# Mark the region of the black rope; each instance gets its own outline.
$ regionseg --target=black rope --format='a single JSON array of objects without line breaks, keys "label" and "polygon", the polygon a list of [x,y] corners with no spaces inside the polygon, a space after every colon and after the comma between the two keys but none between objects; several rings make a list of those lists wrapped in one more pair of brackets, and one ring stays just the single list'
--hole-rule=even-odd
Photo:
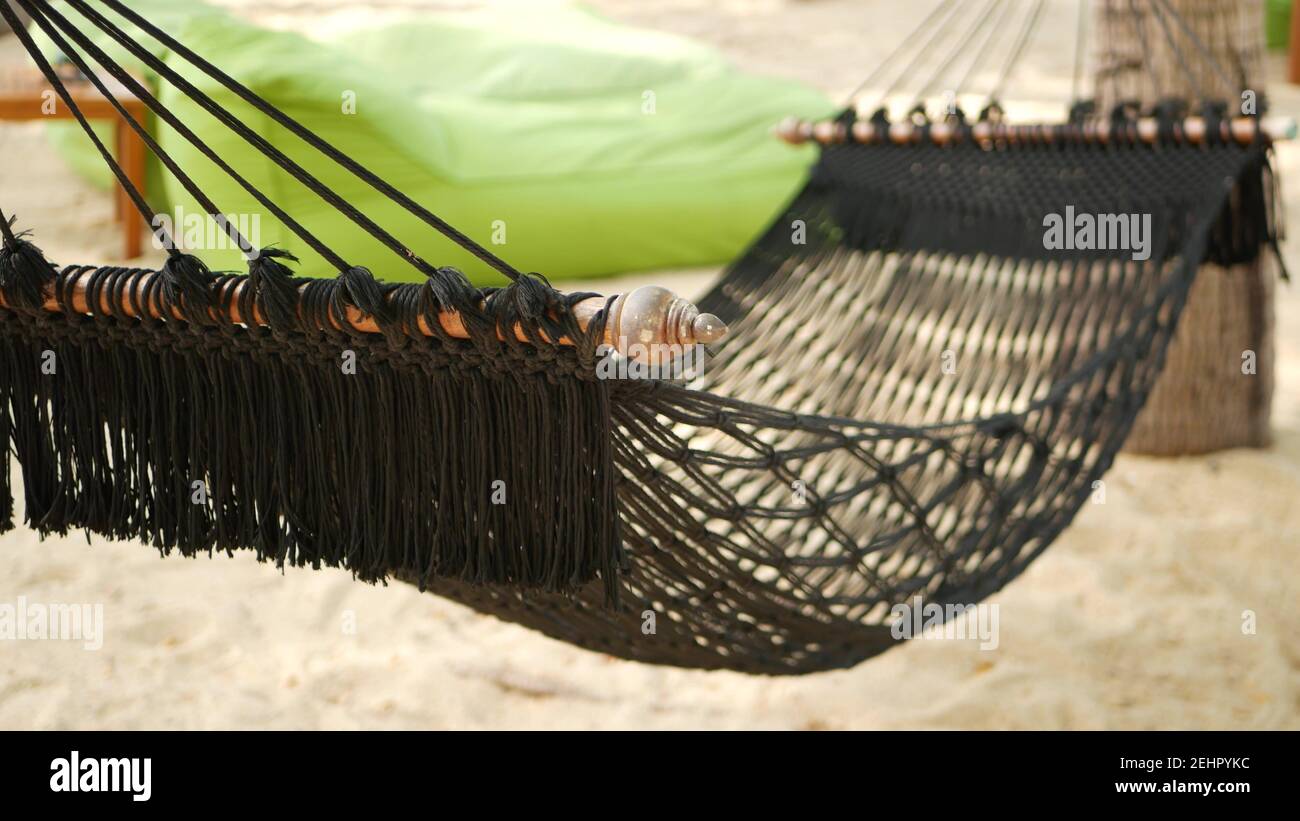
[{"label": "black rope", "polygon": [[1001,97],[1011,73],[1018,64],[1023,54],[1029,40],[1036,29],[1045,5],[1045,0],[1036,0],[1035,4],[1027,18],[1014,44],[1002,73],[989,95],[990,101],[996,101]]},{"label": "black rope", "polygon": [[1080,93],[1082,74],[1085,58],[1085,52],[1087,40],[1087,21],[1089,6],[1088,0],[1078,0],[1078,17],[1077,21],[1074,66],[1072,76],[1071,101],[1072,106],[1080,101]]},{"label": "black rope", "polygon": [[[104,17],[88,7],[82,0],[67,0],[102,31],[152,68],[220,122],[373,237],[395,254],[428,277],[436,274],[435,268],[412,252],[393,236],[348,203],[300,166],[149,52]],[[212,159],[281,220],[291,230],[310,245],[341,272],[348,270],[351,266],[287,215],[236,174],[209,149],[205,150],[197,136],[187,137],[190,142]],[[165,108],[152,97],[160,117]],[[169,114],[168,121],[176,119]]]},{"label": "black rope", "polygon": [[[28,31],[18,20],[13,8],[7,3],[0,3],[0,12],[40,71],[94,145],[101,157],[115,176],[151,231],[154,227],[156,213],[148,204],[143,195],[134,185],[82,113],[63,83],[39,49]],[[163,227],[158,230],[165,247],[175,248],[174,241]]]},{"label": "black rope", "polygon": [[311,146],[450,239],[464,249],[512,280],[522,277],[522,273],[364,167],[323,139],[173,38],[119,0],[101,0],[110,8],[147,33],[168,49],[187,61],[261,112],[305,141]]},{"label": "black rope", "polygon": [[955,88],[955,93],[960,94],[968,88],[975,75],[985,64],[993,52],[991,45],[998,33],[1004,29],[1005,25],[1012,15],[1016,7],[1016,0],[1007,0],[1002,6],[1001,12],[996,21],[989,29],[979,47],[975,51],[975,55],[962,78]]},{"label": "black rope", "polygon": [[0,209],[0,237],[6,245],[11,245],[17,242],[17,235],[13,232],[12,223],[15,218],[10,217],[6,217],[2,209]]},{"label": "black rope", "polygon": [[1002,0],[989,0],[982,11],[976,15],[974,23],[970,26],[949,55],[931,75],[917,95],[913,105],[922,105],[927,97],[939,83],[959,57],[963,55],[970,44],[989,23],[992,19],[994,10]]},{"label": "black rope", "polygon": [[1171,4],[1166,0],[1154,0],[1158,6],[1163,6],[1166,12],[1192,42],[1199,55],[1219,77],[1228,92],[1234,92],[1239,90],[1225,69],[1213,53]]},{"label": "black rope", "polygon": [[[141,139],[208,214],[246,254],[252,251],[250,244],[171,156],[166,153],[142,124],[135,120],[81,55],[55,28],[55,23],[69,31],[72,37],[120,81],[125,74],[128,81],[137,87],[132,93],[149,95],[124,72],[113,72],[104,55],[51,6],[40,7],[31,0],[16,0],[65,57],[82,72],[96,89],[114,108],[122,119]],[[174,126],[179,125],[173,117],[167,121]],[[237,177],[228,167],[222,169]],[[189,131],[180,125],[178,130]],[[170,252],[178,249],[166,248]]]},{"label": "black rope", "polygon": [[[1148,74],[1151,82],[1153,96],[1160,93],[1160,79],[1150,55],[1148,45],[1148,38],[1146,30],[1145,14],[1139,10],[1135,0],[1128,0],[1128,4],[1133,21],[1141,54],[1141,62]],[[1140,86],[1135,91],[1135,98],[1142,98]]]},{"label": "black rope", "polygon": [[[346,263],[322,242],[292,218],[235,170],[219,155],[178,118],[129,72],[100,49],[67,19],[50,8],[48,12],[51,18],[88,52],[93,59],[149,108],[256,199],[328,262],[342,269],[347,267]],[[143,127],[125,114],[123,115],[151,149],[170,169],[175,166]],[[228,222],[223,211],[210,203],[209,214],[225,231]],[[258,251],[236,232],[232,237],[247,255]],[[189,192],[202,204],[206,201],[206,196],[196,187]],[[82,68],[83,72],[94,80],[94,74]],[[178,175],[179,179],[185,180],[184,175]],[[25,3],[31,0],[18,0]]]},{"label": "black rope", "polygon": [[941,0],[921,22],[907,35],[902,39],[892,52],[881,61],[872,71],[848,96],[845,103],[845,108],[853,107],[858,96],[864,91],[899,57],[908,49],[919,34],[931,25],[944,10],[949,9],[954,5],[955,0]]},{"label": "black rope", "polygon": [[952,24],[960,14],[960,5],[955,5],[944,20],[934,30],[911,59],[879,98],[879,105],[887,105],[889,97],[897,91],[902,82],[909,78],[921,61],[933,52],[935,44],[946,36]]},{"label": "black rope", "polygon": [[[1209,102],[1209,96],[1199,78],[1187,62],[1182,50],[1178,48],[1171,29],[1159,2],[1153,6],[1154,15],[1161,28],[1170,49],[1182,70],[1195,90],[1197,95],[1202,102]],[[1156,93],[1160,93],[1157,88]]]}]

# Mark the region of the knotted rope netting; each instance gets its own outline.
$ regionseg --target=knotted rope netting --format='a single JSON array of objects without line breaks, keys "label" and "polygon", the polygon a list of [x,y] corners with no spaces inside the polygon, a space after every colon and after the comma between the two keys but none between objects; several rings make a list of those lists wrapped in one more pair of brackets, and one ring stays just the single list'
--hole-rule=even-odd
[{"label": "knotted rope netting", "polygon": [[[700,303],[732,327],[696,380],[597,379],[604,311],[583,328],[568,298],[500,263],[516,282],[505,289],[473,289],[456,273],[406,256],[430,278],[424,286],[384,286],[344,259],[336,281],[291,279],[281,257],[258,255],[248,276],[213,276],[178,250],[162,273],[50,266],[5,225],[0,421],[23,473],[27,523],[44,533],[78,528],[188,553],[247,548],[276,563],[346,566],[366,580],[391,576],[572,643],[634,660],[782,674],[848,666],[894,645],[890,613],[898,603],[975,604],[1003,586],[1049,545],[1086,501],[1114,458],[1154,382],[1199,262],[1249,260],[1275,241],[1267,136],[1236,139],[1221,106],[1204,106],[1198,140],[1186,133],[1186,108],[1116,109],[1105,128],[1092,128],[1078,104],[1072,124],[985,132],[949,111],[945,141],[932,140],[933,121],[913,113],[914,137],[895,143],[883,112],[861,122],[851,106],[836,123],[805,188]],[[80,0],[78,25],[37,0],[18,0],[75,63],[84,51],[112,72],[77,26],[153,38],[210,76],[225,76],[116,0],[102,3],[134,28],[130,34]],[[1143,248],[1058,247],[1045,241],[1045,215],[1134,215]],[[995,0],[961,39],[976,43],[1009,8]],[[439,332],[438,311],[467,316],[467,339]],[[240,281],[238,316],[265,315],[267,325],[222,323]],[[373,319],[383,333],[360,333],[341,320],[349,309]],[[41,374],[42,352],[55,351],[59,376]],[[340,373],[343,350],[357,353],[359,373]],[[204,479],[208,503],[192,504],[193,479]],[[505,479],[506,503],[491,502],[492,480]],[[1022,23],[1026,41],[1042,15],[1032,7]],[[1143,136],[1141,118],[1155,118],[1157,134]],[[1024,45],[1009,43],[1008,73]],[[155,295],[164,318],[148,315]]]}]

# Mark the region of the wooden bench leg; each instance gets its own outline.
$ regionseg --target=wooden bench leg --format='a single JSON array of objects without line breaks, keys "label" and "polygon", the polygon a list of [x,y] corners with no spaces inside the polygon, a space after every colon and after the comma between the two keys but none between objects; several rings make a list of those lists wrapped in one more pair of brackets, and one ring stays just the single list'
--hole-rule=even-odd
[{"label": "wooden bench leg", "polygon": [[[117,123],[117,161],[135,188],[143,194],[146,190],[145,164],[147,147],[133,129],[120,119]],[[119,185],[116,191],[116,212],[123,234],[123,253],[125,259],[134,259],[140,256],[143,250],[140,216],[124,188]],[[143,122],[143,113],[131,112]]]},{"label": "wooden bench leg", "polygon": [[[119,184],[115,184],[113,189],[114,197],[114,219],[121,226],[127,215],[127,201],[125,191]],[[120,147],[124,138],[123,133],[123,128],[119,125],[116,130],[116,134],[117,156],[120,164],[122,157],[122,152]]]},{"label": "wooden bench leg", "polygon": [[1291,12],[1289,50],[1288,81],[1293,84],[1300,84],[1300,8],[1294,5]]}]

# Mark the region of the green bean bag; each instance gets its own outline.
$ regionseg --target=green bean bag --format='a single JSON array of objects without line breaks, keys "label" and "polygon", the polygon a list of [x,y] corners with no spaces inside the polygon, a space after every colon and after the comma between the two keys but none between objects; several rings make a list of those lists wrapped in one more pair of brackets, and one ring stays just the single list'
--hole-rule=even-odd
[{"label": "green bean bag", "polygon": [[[165,29],[355,159],[519,268],[557,277],[592,277],[627,271],[713,264],[729,260],[746,245],[801,183],[812,154],[780,143],[768,133],[784,115],[824,116],[832,107],[822,95],[796,82],[741,73],[714,51],[679,38],[614,24],[580,9],[529,8],[432,15],[321,39],[262,29],[201,3],[141,0],[133,5]],[[253,153],[239,138],[164,84],[159,97],[241,174],[352,264],[369,266],[382,280],[419,280],[419,273],[297,182]],[[495,281],[491,270],[170,53],[158,55],[414,251],[435,265],[456,265],[480,283]],[[332,270],[178,134],[157,121],[152,125],[162,145],[222,210],[244,220],[261,246],[274,244],[301,256],[303,274],[332,275]],[[153,163],[152,201],[183,237],[202,211],[177,180]],[[73,164],[109,184],[89,141],[63,123],[51,126],[55,139]],[[243,269],[238,249],[205,247],[195,251],[217,269]],[[215,244],[191,231],[190,243]]]}]

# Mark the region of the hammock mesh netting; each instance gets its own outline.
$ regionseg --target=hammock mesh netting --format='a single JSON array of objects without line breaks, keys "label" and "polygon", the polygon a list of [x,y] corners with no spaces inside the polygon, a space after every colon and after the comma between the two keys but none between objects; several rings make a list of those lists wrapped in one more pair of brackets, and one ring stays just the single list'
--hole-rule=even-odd
[{"label": "hammock mesh netting", "polygon": [[[1022,149],[1017,151],[849,145],[826,150],[807,188],[701,303],[732,326],[697,385],[616,383],[611,394],[620,512],[631,571],[624,576],[626,607],[611,612],[594,589],[571,598],[437,581],[432,590],[592,649],[649,661],[773,672],[851,665],[892,645],[891,608],[917,597],[938,605],[976,603],[1015,577],[1067,525],[1111,463],[1154,381],[1196,268],[1216,230],[1219,252],[1263,239],[1232,234],[1250,223],[1222,210],[1228,182],[1260,177],[1261,149],[1224,146],[1204,151]],[[1130,252],[1069,255],[1043,249],[1042,215],[1072,202],[1080,213],[1154,213],[1152,259],[1133,262]],[[637,639],[646,610],[661,614],[655,635]],[[806,227],[806,245],[792,242],[800,220]]]},{"label": "hammock mesh netting", "polygon": [[[1155,140],[1138,139],[1137,112],[1117,112],[1109,143],[1069,138],[1079,126],[1043,127],[1034,139],[906,143],[844,141],[824,148],[805,188],[699,304],[731,327],[694,381],[598,378],[606,311],[582,327],[573,308],[585,295],[561,295],[455,234],[515,281],[505,289],[472,289],[457,272],[404,256],[428,276],[427,285],[386,286],[344,259],[334,280],[297,280],[274,251],[252,256],[249,275],[212,274],[174,246],[162,271],[53,266],[4,222],[0,426],[22,471],[26,522],[44,533],[81,529],[190,554],[244,548],[280,565],[343,566],[367,581],[392,577],[586,648],[647,662],[787,674],[848,666],[893,646],[890,615],[898,603],[973,605],[1014,579],[1070,522],[1113,460],[1154,382],[1199,263],[1251,260],[1273,241],[1268,139],[1225,140],[1216,108],[1206,109],[1207,138],[1183,139],[1180,111],[1163,107]],[[19,0],[74,63],[89,57],[112,73],[114,63],[79,32],[91,27],[127,45],[146,33],[211,77],[225,76],[115,0],[101,4],[137,29],[131,34],[80,0],[66,3],[82,15],[74,24],[44,2]],[[1132,214],[1145,229],[1141,249],[1067,250],[1045,243],[1044,216]],[[439,311],[464,317],[468,339],[438,331]],[[362,333],[341,320],[351,311],[372,319],[382,333]],[[437,218],[391,189],[390,196],[442,231]],[[56,353],[57,377],[41,371],[43,352]],[[356,355],[356,374],[339,369],[342,353]],[[504,480],[504,504],[490,500],[495,481]],[[219,321],[233,311],[266,323]],[[195,505],[195,479],[207,492]]]}]

